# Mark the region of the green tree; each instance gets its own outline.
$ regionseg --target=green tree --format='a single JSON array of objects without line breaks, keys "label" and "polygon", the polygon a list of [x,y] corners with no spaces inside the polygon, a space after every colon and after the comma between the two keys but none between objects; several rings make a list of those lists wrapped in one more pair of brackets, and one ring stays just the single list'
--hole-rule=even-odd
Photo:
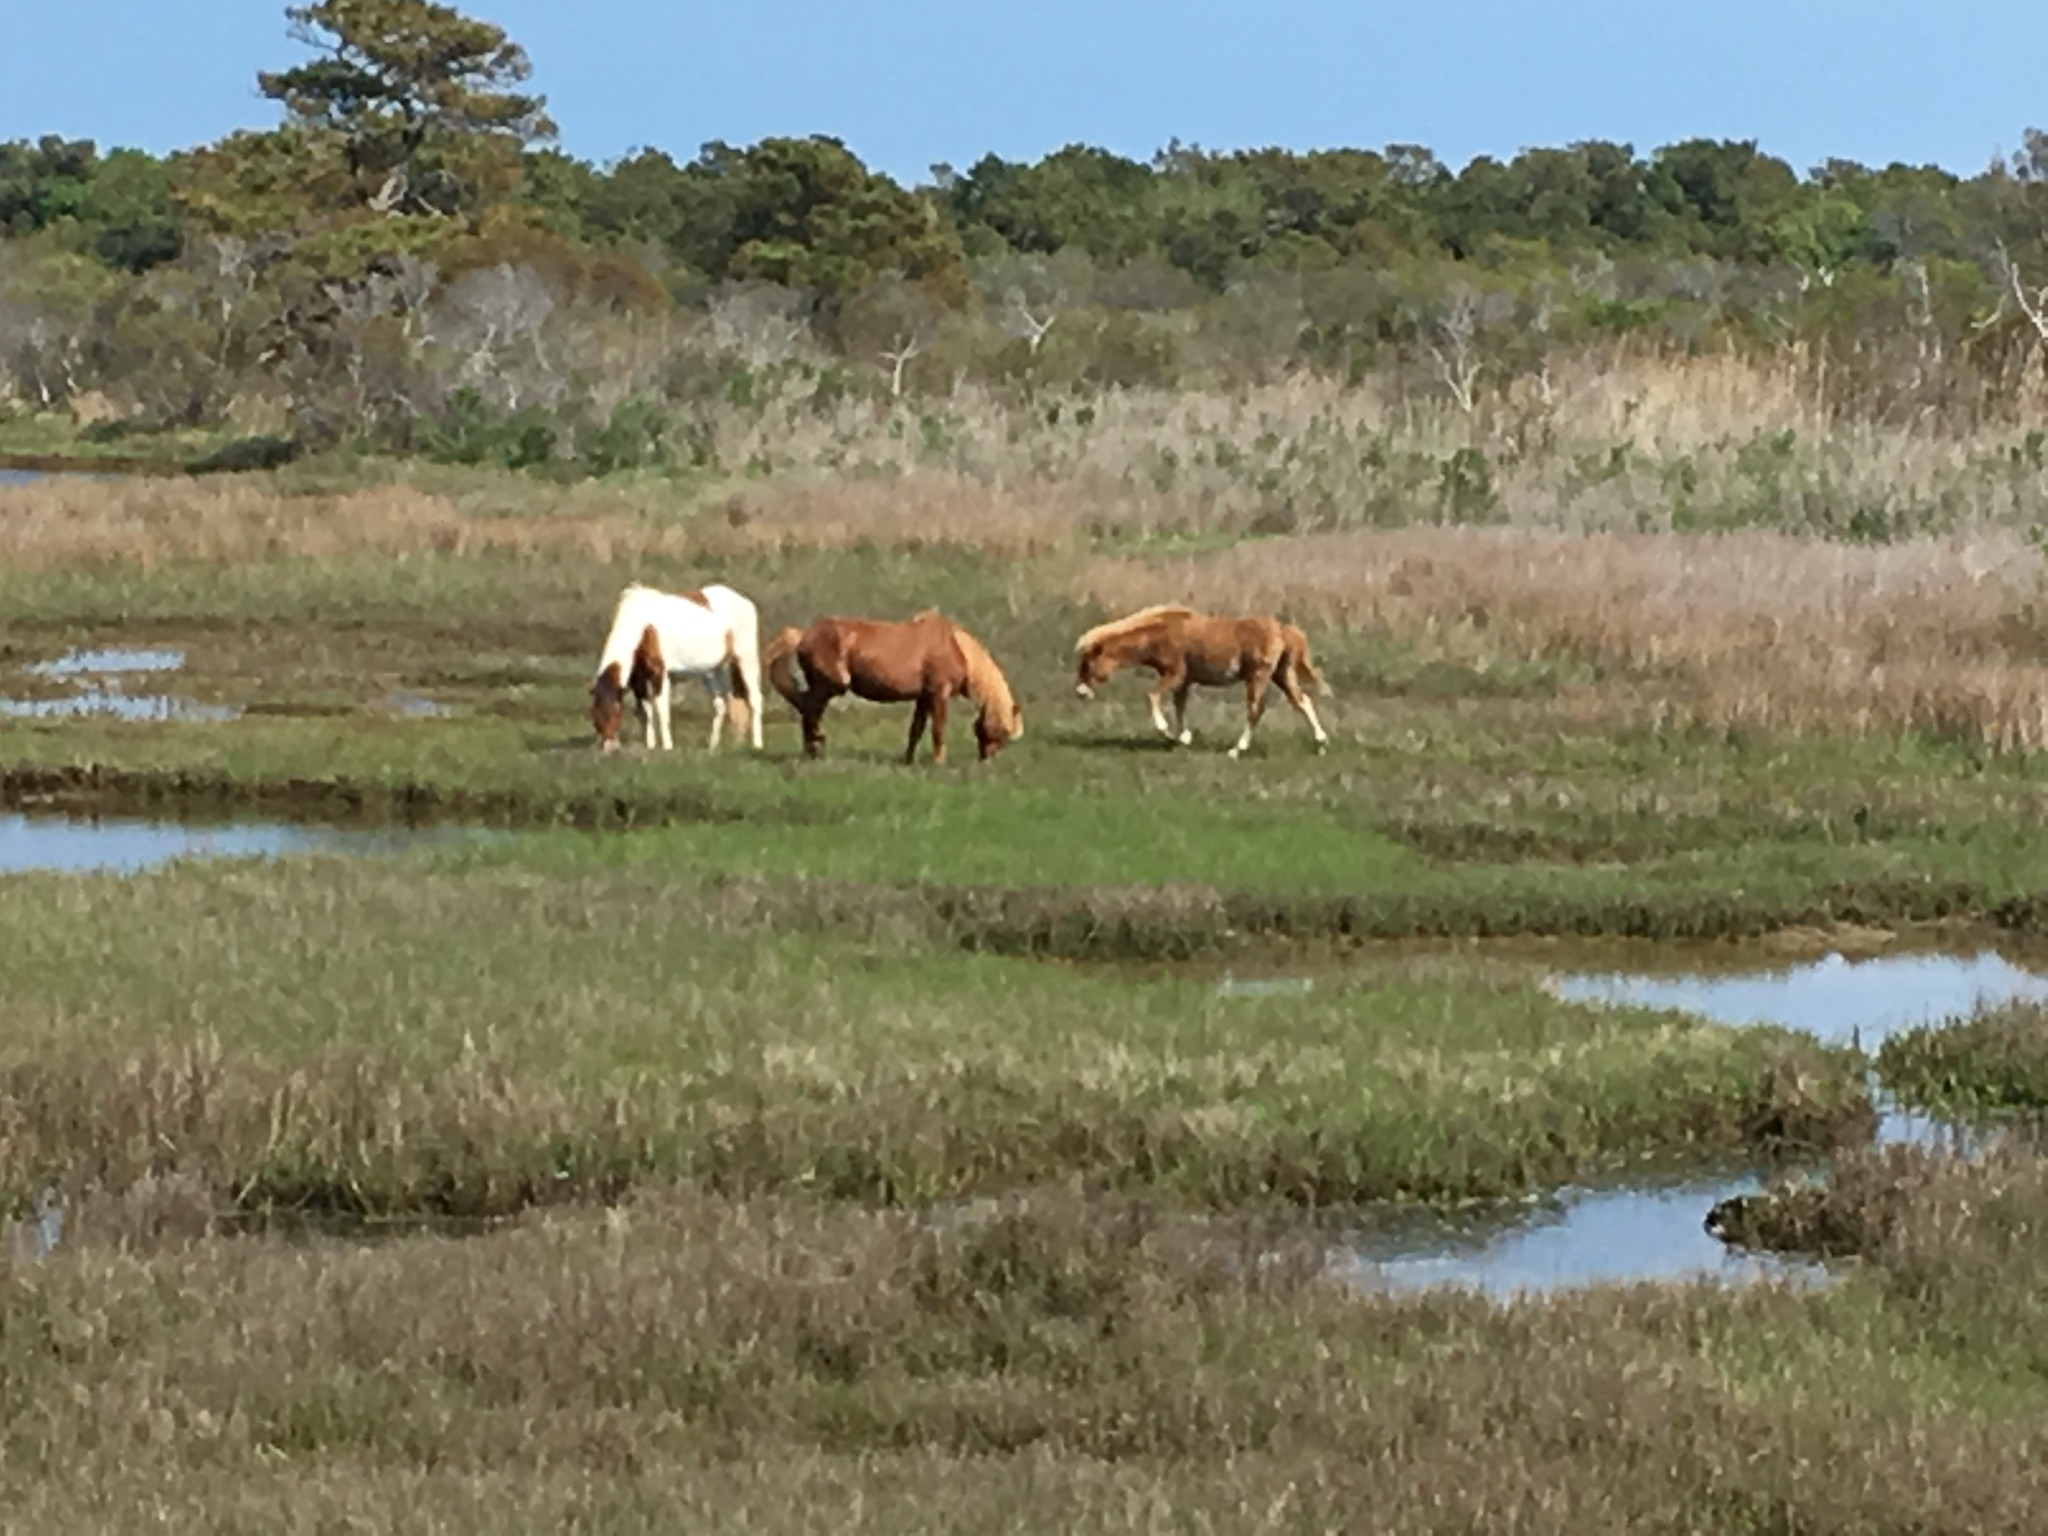
[{"label": "green tree", "polygon": [[1069,246],[1080,247],[1101,263],[1116,264],[1160,247],[1154,200],[1156,174],[1151,168],[1100,149],[1075,143],[1031,165],[1008,162],[990,154],[961,175],[946,174],[948,204],[961,228],[984,224],[1002,237],[1013,249],[1050,255]]},{"label": "green tree", "polygon": [[1797,176],[1784,161],[1760,152],[1755,142],[1695,139],[1660,148],[1653,161],[1653,184],[1669,209],[1693,224],[1692,245],[1700,253],[1739,259],[1757,259],[1771,254],[1770,225],[1788,209],[1798,188]]},{"label": "green tree", "polygon": [[78,207],[79,222],[89,232],[94,253],[108,265],[138,272],[178,257],[183,248],[183,234],[171,198],[170,179],[165,165],[141,150],[115,150],[101,161]]},{"label": "green tree", "polygon": [[515,90],[532,73],[527,56],[501,29],[431,0],[322,0],[286,9],[293,37],[322,56],[288,70],[258,73],[260,90],[286,108],[289,125],[339,149],[357,199],[381,210],[455,212],[507,190],[518,180],[521,149],[556,134],[542,97]]},{"label": "green tree", "polygon": [[770,138],[742,151],[714,142],[690,168],[691,193],[682,207],[682,238],[699,268],[712,276],[759,280],[814,293],[830,305],[842,301],[888,272],[896,272],[945,304],[959,303],[968,289],[961,241],[930,202],[866,167],[836,139],[818,136],[806,138]]}]

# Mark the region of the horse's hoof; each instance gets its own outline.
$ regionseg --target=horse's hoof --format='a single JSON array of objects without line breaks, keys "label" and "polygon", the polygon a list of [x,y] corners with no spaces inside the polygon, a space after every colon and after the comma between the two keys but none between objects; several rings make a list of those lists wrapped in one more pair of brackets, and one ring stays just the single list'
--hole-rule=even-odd
[{"label": "horse's hoof", "polygon": [[1191,746],[1193,738],[1191,731],[1184,731],[1175,739],[1177,744],[1184,747]]},{"label": "horse's hoof", "polygon": [[1228,758],[1235,760],[1239,759],[1242,753],[1242,749],[1238,747],[1234,746],[1227,751]]}]

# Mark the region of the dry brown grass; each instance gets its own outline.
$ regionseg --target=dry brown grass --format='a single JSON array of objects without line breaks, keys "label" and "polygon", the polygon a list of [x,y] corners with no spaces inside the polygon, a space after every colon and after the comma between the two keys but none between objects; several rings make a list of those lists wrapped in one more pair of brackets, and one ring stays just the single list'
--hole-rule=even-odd
[{"label": "dry brown grass", "polygon": [[705,547],[736,555],[795,549],[846,549],[863,545],[912,550],[929,547],[968,548],[1003,558],[1024,558],[1053,552],[1069,545],[1083,528],[1084,506],[1102,516],[1102,499],[1040,480],[1000,485],[941,471],[909,469],[899,476],[858,478],[800,485],[771,485],[729,496],[724,506],[724,528],[709,529]]},{"label": "dry brown grass", "polygon": [[328,494],[282,495],[271,483],[146,477],[110,481],[58,478],[0,489],[0,566],[15,570],[40,570],[123,562],[151,566],[186,561],[232,564],[265,559],[440,553],[462,556],[497,551],[578,554],[599,560],[688,550],[681,529],[656,527],[615,513],[516,518],[471,513],[449,497],[400,483]]},{"label": "dry brown grass", "polygon": [[1505,1310],[1477,1296],[1362,1297],[1316,1277],[1317,1246],[1291,1233],[1166,1221],[1137,1208],[1046,1196],[966,1213],[950,1226],[792,1201],[721,1202],[686,1191],[527,1221],[480,1238],[296,1244],[203,1236],[154,1248],[81,1212],[76,1243],[50,1262],[0,1274],[0,1502],[30,1528],[334,1528],[655,1530],[685,1525],[774,1530],[1479,1530],[1513,1532],[2035,1531],[2048,1487],[2038,1402],[2040,1270],[2017,1240],[2043,1207],[2039,1180],[1995,1198],[1986,1217],[1963,1212],[1984,1181],[1959,1171],[1902,1220],[1896,1270],[1828,1297],[1681,1287],[1598,1290]]},{"label": "dry brown grass", "polygon": [[1442,514],[1442,478],[1453,456],[1477,451],[1492,493],[1483,515],[1516,526],[1586,531],[1758,525],[1837,534],[1857,516],[1907,533],[1984,524],[2028,526],[2044,514],[2035,446],[2011,422],[2035,419],[2017,396],[2018,413],[1843,410],[1826,359],[1796,346],[1756,358],[1724,353],[1688,357],[1617,342],[1554,357],[1545,389],[1523,379],[1465,414],[1414,374],[1374,374],[1355,386],[1303,373],[1240,389],[1139,388],[1029,402],[972,385],[879,412],[870,401],[816,402],[801,385],[749,409],[721,408],[712,427],[722,464],[768,466],[773,474],[886,479],[943,469],[970,482],[1017,487],[1037,480],[1064,488],[1087,525],[1129,532],[1393,526]]},{"label": "dry brown grass", "polygon": [[1564,657],[1631,670],[1653,684],[1641,706],[1655,719],[1792,730],[1929,731],[2002,750],[2048,748],[2048,624],[2040,553],[2015,536],[1995,534],[1867,548],[1758,532],[1716,536],[1547,533],[1450,527],[1275,538],[1174,560],[1101,560],[1087,576],[1087,595],[1115,612],[1175,600],[1216,610],[1278,612],[1312,624],[1378,629],[1462,656]]},{"label": "dry brown grass", "polygon": [[1074,492],[1039,481],[1001,487],[936,471],[913,471],[900,478],[767,486],[729,495],[708,515],[693,515],[694,503],[680,490],[585,487],[551,496],[545,486],[491,485],[477,495],[448,494],[399,481],[346,491],[287,494],[274,481],[148,477],[103,481],[59,477],[0,489],[0,567],[39,570],[123,562],[148,567],[182,561],[238,563],[262,559],[504,553],[565,555],[609,563],[646,557],[731,558],[800,549],[963,547],[1009,559],[1040,555],[1067,545],[1082,524]]}]

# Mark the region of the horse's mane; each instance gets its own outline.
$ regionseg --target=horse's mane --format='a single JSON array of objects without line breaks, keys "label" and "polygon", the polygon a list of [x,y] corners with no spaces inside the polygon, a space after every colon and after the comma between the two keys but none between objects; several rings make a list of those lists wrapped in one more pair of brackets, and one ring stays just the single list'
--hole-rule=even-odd
[{"label": "horse's mane", "polygon": [[1122,618],[1104,623],[1087,631],[1076,641],[1075,649],[1078,654],[1109,640],[1120,638],[1165,617],[1195,617],[1197,611],[1186,606],[1165,604],[1150,606]]},{"label": "horse's mane", "polygon": [[614,605],[599,660],[598,673],[602,673],[609,664],[618,663],[624,670],[646,627],[646,599],[654,590],[634,581],[622,588]]},{"label": "horse's mane", "polygon": [[[976,701],[981,713],[1013,739],[1023,734],[1021,717],[1006,676],[977,638],[956,622],[944,619],[965,661],[968,693]],[[913,622],[930,617],[944,618],[934,610],[925,610],[914,616]]]}]

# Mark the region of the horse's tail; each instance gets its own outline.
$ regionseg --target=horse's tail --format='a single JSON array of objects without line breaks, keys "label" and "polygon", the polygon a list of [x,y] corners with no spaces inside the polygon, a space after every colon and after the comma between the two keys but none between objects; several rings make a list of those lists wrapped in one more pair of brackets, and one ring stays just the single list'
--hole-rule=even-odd
[{"label": "horse's tail", "polygon": [[794,660],[804,632],[790,625],[776,634],[761,653],[767,676],[774,689],[793,705],[797,705],[806,690],[796,675]]},{"label": "horse's tail", "polygon": [[745,712],[734,724],[749,732],[752,744],[757,750],[761,745],[761,712],[763,700],[761,685],[761,652],[757,609],[753,603],[736,595],[731,607],[731,657],[728,664],[733,698],[743,704]]},{"label": "horse's tail", "polygon": [[1305,633],[1298,627],[1290,625],[1285,630],[1288,661],[1302,681],[1325,697],[1331,697],[1333,692],[1328,682],[1314,668],[1311,661],[1309,644]]}]

